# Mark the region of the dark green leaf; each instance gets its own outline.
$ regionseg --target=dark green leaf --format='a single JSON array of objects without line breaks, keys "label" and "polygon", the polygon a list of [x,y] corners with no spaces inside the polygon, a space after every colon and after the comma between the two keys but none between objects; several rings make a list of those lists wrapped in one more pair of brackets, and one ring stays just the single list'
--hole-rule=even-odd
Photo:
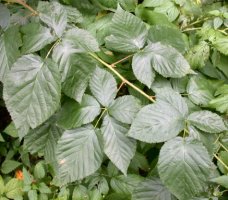
[{"label": "dark green leaf", "polygon": [[7,174],[13,171],[18,167],[22,164],[21,163],[14,160],[6,160],[2,163],[1,170],[3,174]]}]

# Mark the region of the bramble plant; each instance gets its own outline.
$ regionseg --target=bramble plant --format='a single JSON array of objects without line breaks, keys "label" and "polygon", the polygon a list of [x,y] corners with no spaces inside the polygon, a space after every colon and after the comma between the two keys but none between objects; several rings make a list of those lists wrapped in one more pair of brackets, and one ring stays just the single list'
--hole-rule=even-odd
[{"label": "bramble plant", "polygon": [[[0,200],[17,199],[44,200],[48,199],[63,200],[71,199],[110,200],[215,200],[228,198],[228,62],[228,9],[225,1],[203,0],[72,0],[47,1],[0,0],[0,72],[1,90],[0,113],[4,113],[0,127],[0,164],[1,168],[0,181]],[[6,108],[11,118],[7,115]]]}]

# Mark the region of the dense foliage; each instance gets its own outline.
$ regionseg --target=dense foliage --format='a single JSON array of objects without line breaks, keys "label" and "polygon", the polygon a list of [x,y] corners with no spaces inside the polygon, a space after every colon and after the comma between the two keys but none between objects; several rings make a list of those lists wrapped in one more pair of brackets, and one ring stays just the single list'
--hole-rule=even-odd
[{"label": "dense foliage", "polygon": [[0,200],[16,199],[44,200],[48,199],[63,200],[71,199],[110,200],[215,200],[228,198],[228,39],[228,9],[225,1],[203,0],[73,0],[46,1],[0,0],[0,75],[1,91],[0,112],[1,116],[0,129]]}]

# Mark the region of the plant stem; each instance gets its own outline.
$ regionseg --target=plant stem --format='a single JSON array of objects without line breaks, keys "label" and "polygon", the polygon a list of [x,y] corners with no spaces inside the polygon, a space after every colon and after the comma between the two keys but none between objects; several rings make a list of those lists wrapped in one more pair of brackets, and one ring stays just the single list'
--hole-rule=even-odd
[{"label": "plant stem", "polygon": [[123,81],[121,82],[124,82],[138,92],[148,99],[154,103],[156,101],[152,98],[150,97],[152,96],[147,95],[144,91],[140,89],[130,82],[117,71],[112,67],[113,66],[107,63],[101,59],[96,55],[92,53],[89,53],[90,55],[101,63],[108,68],[116,75]]},{"label": "plant stem", "polygon": [[215,154],[213,154],[216,159],[227,169],[225,170],[228,170],[228,166]]},{"label": "plant stem", "polygon": [[23,0],[8,0],[8,2],[17,3],[23,6],[29,10],[34,14],[32,15],[38,15],[38,12],[31,7]]},{"label": "plant stem", "polygon": [[105,108],[102,112],[97,121],[94,127],[95,129],[97,127],[100,121],[107,110],[107,108]]},{"label": "plant stem", "polygon": [[129,55],[123,58],[118,61],[111,64],[112,67],[116,67],[116,65],[124,61],[133,56],[133,54],[132,54],[130,55]]},{"label": "plant stem", "polygon": [[228,152],[228,150],[220,141],[219,144],[224,150]]},{"label": "plant stem", "polygon": [[186,32],[195,30],[199,30],[203,28],[201,27],[195,27],[197,28],[192,27],[194,28],[190,28],[183,30],[182,31],[182,32]]},{"label": "plant stem", "polygon": [[48,52],[45,58],[46,59],[47,59],[53,49],[60,43],[61,39],[58,39],[52,46]]}]

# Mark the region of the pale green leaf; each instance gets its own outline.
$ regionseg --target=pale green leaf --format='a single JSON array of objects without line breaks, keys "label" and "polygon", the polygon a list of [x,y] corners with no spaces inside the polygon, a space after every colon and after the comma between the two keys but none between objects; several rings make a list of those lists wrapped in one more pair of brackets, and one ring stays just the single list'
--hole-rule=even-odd
[{"label": "pale green leaf", "polygon": [[[79,54],[72,57],[72,61],[70,65],[71,65],[66,75],[65,80],[63,84],[63,92],[68,96],[74,99],[79,102],[81,102],[86,89],[89,84],[89,82],[91,79],[94,71],[96,67],[96,63],[88,56],[84,54]],[[66,65],[62,65],[63,67],[67,67]],[[64,71],[63,74],[65,73]]]},{"label": "pale green leaf", "polygon": [[79,185],[75,187],[73,191],[72,198],[72,200],[85,200],[89,199],[88,194],[87,188],[86,187],[82,185]]},{"label": "pale green leaf", "polygon": [[227,105],[228,99],[228,85],[226,84],[221,87],[219,88],[218,89],[215,94],[216,96],[216,98],[212,99],[209,103],[210,107],[214,108],[218,111],[222,113],[228,113],[228,103]]},{"label": "pale green leaf", "polygon": [[19,180],[15,178],[13,178],[9,180],[5,186],[5,191],[6,197],[7,197],[11,199],[15,199],[22,196],[23,191],[22,190],[22,181]]},{"label": "pale green leaf", "polygon": [[9,24],[10,20],[10,12],[6,6],[2,4],[0,4],[0,27],[4,30],[6,30]]},{"label": "pale green leaf", "polygon": [[136,5],[137,7],[138,0],[117,0],[120,5],[125,9],[123,10],[131,11],[129,12],[135,11]]},{"label": "pale green leaf", "polygon": [[44,164],[43,162],[39,162],[35,165],[34,169],[33,174],[34,172],[34,177],[37,179],[41,179],[45,177],[46,173],[45,169]]},{"label": "pale green leaf", "polygon": [[155,8],[154,11],[166,15],[170,22],[172,22],[177,18],[179,14],[179,10],[178,9],[174,3],[170,1],[166,1],[168,2],[165,2],[161,5]]},{"label": "pale green leaf", "polygon": [[2,164],[1,168],[1,172],[4,174],[7,174],[13,171],[23,163],[20,163],[20,162],[13,160],[5,160]]},{"label": "pale green leaf", "polygon": [[191,101],[197,105],[206,106],[207,106],[210,101],[214,98],[213,93],[214,95],[215,90],[212,85],[212,82],[208,79],[205,78],[205,77],[197,75],[190,78],[190,79],[187,86],[187,90],[188,96]]},{"label": "pale green leaf", "polygon": [[5,190],[4,181],[1,175],[0,177],[0,195],[2,195],[3,194]]},{"label": "pale green leaf", "polygon": [[122,175],[112,178],[110,184],[112,189],[117,193],[124,195],[131,195],[134,189],[140,182],[144,180],[144,178],[140,176],[133,174],[129,174],[126,176]]},{"label": "pale green leaf", "polygon": [[52,192],[49,186],[48,187],[45,183],[41,182],[40,184],[39,182],[39,189],[40,193],[43,193],[48,194],[52,193]]},{"label": "pale green leaf", "polygon": [[174,139],[167,142],[162,146],[159,157],[158,164],[158,170],[160,177],[162,181],[172,194],[173,194],[180,200],[184,200],[189,199],[202,192],[206,189],[209,177],[212,164],[211,160],[205,147],[199,141],[186,138],[185,139],[178,137]]},{"label": "pale green leaf", "polygon": [[55,153],[58,139],[61,137],[63,130],[60,128],[56,126],[56,124],[55,120],[51,119],[46,122],[40,126],[33,130],[32,130],[25,136],[24,141],[24,148],[33,154],[36,153],[44,153],[45,161],[48,163],[53,164],[56,162],[56,158]]},{"label": "pale green leaf", "polygon": [[125,125],[112,118],[107,115],[106,116],[105,118],[104,118],[101,130],[103,135],[104,145],[104,151],[105,153],[108,157],[116,166],[121,171],[126,175],[129,164],[135,153],[136,149],[136,142],[132,139],[127,137],[126,135],[128,131],[128,126]]},{"label": "pale green leaf", "polygon": [[140,182],[134,190],[132,196],[132,200],[172,200],[176,199],[168,190],[164,185],[159,178],[158,178],[152,177],[154,178],[150,178],[143,180],[145,181]]},{"label": "pale green leaf", "polygon": [[90,125],[87,126],[67,131],[66,130],[58,142],[57,152],[57,156],[59,167],[59,175],[58,175],[60,179],[62,184],[63,184],[79,180],[94,173],[100,166],[102,162],[103,157],[103,153],[99,142],[94,129],[95,128]]},{"label": "pale green leaf", "polygon": [[177,29],[163,25],[154,25],[156,26],[151,26],[150,30],[149,28],[148,37],[149,41],[153,42],[153,43],[157,42],[161,42],[163,44],[170,45],[175,48],[180,52],[182,53],[185,52],[186,48],[186,46],[185,42],[183,38],[183,34]]},{"label": "pale green leaf", "polygon": [[144,0],[143,2],[143,6],[148,7],[155,7],[160,6],[170,0]]},{"label": "pale green leaf", "polygon": [[[57,67],[55,63],[50,59],[44,60],[38,56],[30,54],[19,58],[13,66],[12,69],[8,75],[5,80],[4,89],[4,99],[7,107],[15,124],[16,128],[26,127],[27,132],[29,127],[35,128],[41,124],[49,118],[57,109],[59,105],[60,100],[61,82],[60,75]],[[26,134],[25,131],[20,137]]]},{"label": "pale green leaf", "polygon": [[129,136],[141,141],[149,143],[153,143],[162,142],[166,141],[176,136],[184,129],[185,119],[188,112],[187,104],[185,102],[179,94],[171,90],[161,90],[157,96],[157,100],[155,104],[145,106],[140,110],[132,124],[130,130],[128,134]]},{"label": "pale green leaf", "polygon": [[17,138],[18,136],[17,130],[13,122],[12,122],[4,129],[4,133],[5,133],[9,135],[14,138]]},{"label": "pale green leaf", "polygon": [[103,106],[108,107],[113,101],[116,96],[117,92],[117,84],[115,78],[110,73],[105,70],[98,67],[97,67],[93,74],[92,78],[90,81],[90,89],[92,93],[95,97]]},{"label": "pale green leaf", "polygon": [[106,43],[106,47],[115,51],[124,52],[135,52],[142,48],[144,45],[146,41],[147,34],[147,30],[145,24],[137,17],[130,13],[125,11],[119,6],[118,7],[112,19],[112,24],[110,28],[110,32],[113,33],[105,39]]},{"label": "pale green leaf", "polygon": [[227,190],[228,188],[228,176],[226,175],[222,175],[224,176],[220,176],[211,180],[211,181],[216,183],[226,188]]},{"label": "pale green leaf", "polygon": [[227,128],[224,123],[222,118],[218,115],[212,112],[208,111],[204,110],[206,111],[198,111],[194,112],[188,116],[188,121],[191,125],[195,126],[201,130],[210,133],[219,133],[223,131],[227,130]]},{"label": "pale green leaf", "polygon": [[170,46],[161,44],[162,43],[159,42],[155,43],[151,43],[147,46],[144,49],[144,50],[134,55],[132,63],[133,71],[137,79],[148,86],[150,88],[152,83],[154,79],[154,74],[153,69],[163,76],[166,77],[179,78],[184,76],[192,72],[188,63],[182,55],[174,48]]},{"label": "pale green leaf", "polygon": [[38,23],[28,23],[30,24],[25,25],[21,30],[23,34],[23,42],[22,51],[24,54],[31,53],[35,52],[41,49],[47,45],[53,42],[55,38],[52,34],[50,29],[45,27]]},{"label": "pale green leaf", "polygon": [[206,63],[209,58],[210,52],[210,48],[207,42],[203,41],[200,42],[200,43],[192,47],[188,53],[187,52],[186,58],[189,62],[190,66],[194,69],[200,68],[204,67]]},{"label": "pale green leaf", "polygon": [[221,37],[217,37],[215,40],[214,42],[213,40],[213,44],[216,49],[225,55],[228,55],[228,40],[227,36],[222,36],[224,37],[219,36]]},{"label": "pale green leaf", "polygon": [[70,129],[74,128],[79,127],[84,124],[86,124],[92,122],[99,114],[101,110],[100,107],[99,103],[93,97],[89,95],[84,95],[80,104],[73,100],[74,99],[69,99],[64,103],[62,107],[59,115],[58,124],[62,127],[66,129]]},{"label": "pale green leaf", "polygon": [[38,7],[37,10],[38,10],[40,19],[50,27],[54,29],[55,32],[58,37],[61,37],[67,25],[67,15],[66,11],[62,5],[60,3],[56,2],[51,2],[39,1]]},{"label": "pale green leaf", "polygon": [[129,95],[125,95],[116,99],[109,107],[108,110],[109,114],[122,123],[131,124],[136,115],[140,109],[141,108],[141,104],[139,100],[133,96]]},{"label": "pale green leaf", "polygon": [[81,29],[75,27],[66,31],[63,36],[63,41],[67,43],[71,44],[71,48],[75,49],[75,50],[77,53],[82,52],[95,52],[99,51],[99,45],[95,38],[91,35],[88,31]]},{"label": "pale green leaf", "polygon": [[215,17],[213,20],[213,23],[214,29],[218,29],[223,23],[223,19],[219,17]]},{"label": "pale green leaf", "polygon": [[38,197],[37,190],[29,190],[28,195],[29,200],[38,200]]},{"label": "pale green leaf", "polygon": [[12,65],[16,60],[18,58],[20,54],[19,49],[20,44],[21,46],[21,40],[19,32],[18,27],[12,27],[8,29],[7,30],[4,34],[0,35],[0,81],[4,81],[3,80],[7,72],[10,70]]},{"label": "pale green leaf", "polygon": [[68,23],[81,23],[83,21],[83,17],[82,15],[77,8],[69,6],[64,6],[64,8],[66,11],[67,15],[67,19]]}]

